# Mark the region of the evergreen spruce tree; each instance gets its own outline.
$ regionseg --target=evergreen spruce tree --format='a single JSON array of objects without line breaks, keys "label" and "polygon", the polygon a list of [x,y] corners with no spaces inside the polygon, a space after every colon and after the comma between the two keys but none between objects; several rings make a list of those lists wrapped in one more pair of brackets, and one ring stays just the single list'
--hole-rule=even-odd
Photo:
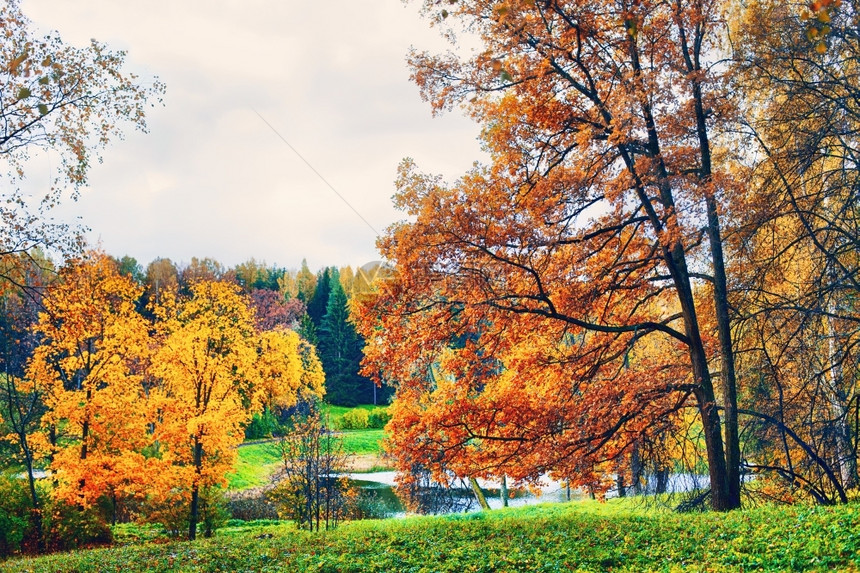
[{"label": "evergreen spruce tree", "polygon": [[301,316],[299,323],[298,334],[307,342],[317,348],[319,342],[315,325],[309,315],[306,313]]},{"label": "evergreen spruce tree", "polygon": [[337,269],[332,268],[329,272],[330,291],[327,302],[326,310],[317,332],[319,343],[320,356],[326,376],[326,390],[327,400],[331,403],[341,405],[350,406],[367,400],[359,391],[365,380],[358,374],[360,366],[362,341],[349,321],[349,315],[346,295],[341,286]]},{"label": "evergreen spruce tree", "polygon": [[312,297],[307,304],[307,312],[319,332],[320,325],[327,310],[327,305],[331,289],[332,282],[339,283],[339,279],[331,280],[331,272],[338,272],[333,268],[325,268],[318,273],[316,288]]}]

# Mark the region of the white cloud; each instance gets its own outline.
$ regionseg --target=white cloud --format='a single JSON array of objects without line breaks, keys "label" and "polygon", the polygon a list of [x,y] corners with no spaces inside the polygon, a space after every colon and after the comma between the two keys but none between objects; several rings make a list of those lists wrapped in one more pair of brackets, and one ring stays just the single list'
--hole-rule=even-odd
[{"label": "white cloud", "polygon": [[129,67],[144,78],[156,74],[168,85],[164,108],[153,108],[149,118],[150,134],[129,134],[125,140],[115,142],[104,154],[105,163],[92,168],[90,187],[76,204],[63,206],[66,216],[80,215],[107,251],[118,256],[129,253],[144,264],[158,255],[185,262],[193,256],[211,256],[230,266],[252,257],[287,266],[297,266],[305,256],[312,266],[358,264],[377,258],[373,233],[254,113],[255,108],[379,231],[401,217],[390,204],[397,164],[404,156],[414,157],[423,169],[455,178],[480,157],[476,126],[456,114],[432,119],[428,105],[420,101],[417,88],[409,82],[405,56],[410,45],[437,50],[447,47],[417,14],[417,6],[403,6],[400,0],[242,1],[23,0],[22,8],[42,30],[57,29],[67,42],[82,44],[92,37],[128,52]]}]

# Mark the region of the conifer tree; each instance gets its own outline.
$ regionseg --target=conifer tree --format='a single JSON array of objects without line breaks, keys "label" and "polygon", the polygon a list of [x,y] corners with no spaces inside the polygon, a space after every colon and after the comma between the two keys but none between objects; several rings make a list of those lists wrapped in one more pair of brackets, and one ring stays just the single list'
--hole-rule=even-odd
[{"label": "conifer tree", "polygon": [[349,314],[346,295],[341,285],[337,269],[331,268],[328,272],[330,290],[324,315],[318,330],[319,345],[322,363],[326,374],[327,399],[332,403],[344,405],[354,405],[361,401],[359,390],[362,379],[358,373],[362,356],[361,349],[362,341],[349,321]]},{"label": "conifer tree", "polygon": [[331,288],[331,279],[330,272],[335,269],[324,268],[318,274],[315,288],[313,294],[308,303],[307,312],[317,329],[319,329],[323,318],[327,309],[327,304]]}]

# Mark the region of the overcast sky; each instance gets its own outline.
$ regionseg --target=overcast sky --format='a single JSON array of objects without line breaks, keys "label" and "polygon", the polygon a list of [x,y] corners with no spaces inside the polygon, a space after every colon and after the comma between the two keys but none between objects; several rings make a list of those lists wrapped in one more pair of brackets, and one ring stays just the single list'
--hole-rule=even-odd
[{"label": "overcast sky", "polygon": [[406,6],[399,0],[151,0],[21,0],[23,10],[41,31],[57,30],[68,44],[85,45],[91,37],[128,52],[127,65],[145,81],[157,75],[168,87],[163,106],[149,111],[149,134],[131,133],[105,150],[103,165],[93,165],[88,186],[77,203],[63,206],[64,217],[78,216],[91,230],[90,239],[115,256],[131,255],[144,265],[158,256],[185,263],[193,257],[213,257],[229,267],[252,257],[289,268],[297,267],[304,256],[313,270],[328,265],[359,265],[378,258],[374,233],[254,112],[258,112],[379,232],[403,216],[390,205],[397,165],[403,157],[413,157],[422,170],[456,178],[480,157],[478,127],[457,112],[434,118],[412,82],[404,59],[410,46],[441,52],[447,46],[413,4]]}]

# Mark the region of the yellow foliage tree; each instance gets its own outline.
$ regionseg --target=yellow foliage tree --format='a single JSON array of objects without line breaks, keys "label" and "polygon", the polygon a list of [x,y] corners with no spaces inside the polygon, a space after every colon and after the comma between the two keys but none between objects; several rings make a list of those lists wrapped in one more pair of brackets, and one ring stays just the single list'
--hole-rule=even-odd
[{"label": "yellow foliage tree", "polygon": [[259,334],[259,347],[258,370],[259,382],[254,395],[258,404],[267,407],[289,408],[296,405],[300,396],[304,395],[322,396],[324,389],[324,374],[314,348],[302,339],[296,332],[286,329],[276,329]]},{"label": "yellow foliage tree", "polygon": [[204,281],[192,286],[190,299],[178,300],[174,296],[163,297],[164,306],[157,311],[164,318],[160,326],[163,341],[154,358],[153,371],[160,381],[158,396],[160,421],[156,429],[156,435],[163,461],[170,467],[173,478],[190,486],[190,504],[189,539],[195,539],[201,488],[218,484],[235,459],[235,448],[243,439],[242,426],[249,414],[249,399],[253,393],[257,351],[251,310],[234,286],[224,283]]},{"label": "yellow foliage tree", "polygon": [[148,326],[134,308],[142,290],[128,278],[120,275],[113,261],[101,252],[90,252],[80,259],[72,261],[60,270],[58,283],[47,288],[36,330],[43,337],[28,365],[27,376],[43,390],[48,411],[42,421],[51,468],[57,483],[54,494],[59,499],[85,508],[107,494],[116,502],[118,497],[139,494],[145,486],[142,482],[144,458],[141,452],[147,444],[147,412],[143,381],[144,368],[149,352]]},{"label": "yellow foliage tree", "polygon": [[287,407],[294,405],[301,392],[321,393],[323,382],[318,360],[307,358],[308,349],[293,331],[279,330],[259,334],[254,330],[253,311],[236,286],[223,282],[202,281],[191,286],[191,296],[183,299],[165,295],[157,311],[162,342],[155,355],[153,370],[160,382],[157,390],[159,418],[155,434],[164,468],[157,495],[170,496],[178,484],[185,487],[190,508],[188,536],[194,540],[200,513],[201,492],[223,482],[225,474],[232,468],[236,455],[236,448],[244,439],[244,428],[251,416],[266,403]]}]

